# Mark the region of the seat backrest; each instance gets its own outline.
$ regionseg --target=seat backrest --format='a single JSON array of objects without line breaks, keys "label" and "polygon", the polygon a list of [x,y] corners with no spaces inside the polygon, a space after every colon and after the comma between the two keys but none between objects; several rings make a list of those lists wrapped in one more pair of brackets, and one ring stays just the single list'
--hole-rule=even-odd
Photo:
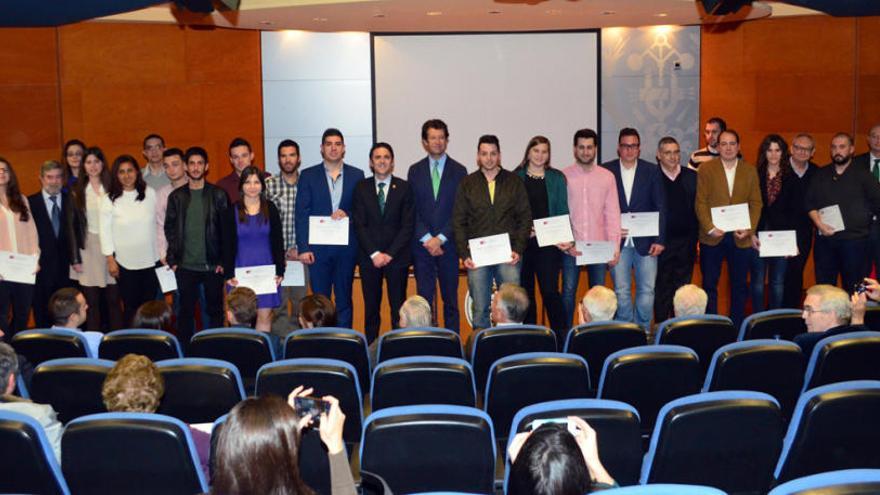
[{"label": "seat backrest", "polygon": [[105,413],[83,417],[71,422],[64,431],[62,442],[62,469],[72,491],[78,494],[128,493],[133,494],[189,494],[206,492],[208,488],[204,474],[201,469],[189,426],[174,418],[157,414],[133,413]]},{"label": "seat backrest", "polygon": [[851,469],[823,473],[802,477],[779,485],[769,492],[770,495],[864,495],[880,493],[880,469]]},{"label": "seat backrest", "polygon": [[804,391],[818,386],[845,381],[858,380],[880,380],[880,332],[866,331],[864,332],[851,332],[827,337],[819,341],[815,346],[809,360],[804,380]]},{"label": "seat backrest", "polygon": [[186,423],[208,423],[227,413],[235,405],[245,397],[241,377],[236,367],[231,363],[219,360],[203,358],[184,358],[160,361],[156,363],[165,381],[165,391],[158,412],[178,419]]},{"label": "seat backrest", "polygon": [[821,386],[804,392],[798,400],[783,443],[783,448],[776,467],[775,476],[778,482],[785,482],[796,478],[827,471],[856,468],[880,468],[880,410],[880,380],[858,380]]},{"label": "seat backrest", "polygon": [[[612,477],[621,485],[628,485],[638,483],[643,454],[638,413],[632,406],[617,401],[594,399],[566,399],[535,404],[524,407],[517,412],[512,420],[508,437],[508,446],[516,433],[524,432],[533,421],[548,420],[556,422],[564,422],[568,416],[576,416],[582,418],[596,431],[597,442],[603,465]],[[509,460],[508,458],[505,474],[505,484],[509,475]]]},{"label": "seat backrest", "polygon": [[778,340],[758,339],[737,342],[723,346],[714,355],[704,382],[703,391],[746,390],[763,392],[771,395],[779,402],[784,418],[789,418],[800,393],[806,364],[806,360],[799,346],[793,342]]},{"label": "seat backrest", "polygon": [[647,344],[645,333],[638,324],[627,322],[607,321],[584,324],[575,327],[568,333],[563,352],[576,354],[584,357],[590,366],[591,384],[596,387],[599,382],[602,365],[609,355],[620,350]]},{"label": "seat backrest", "polygon": [[634,406],[639,413],[642,425],[643,433],[650,432],[661,407],[671,400],[699,392],[702,380],[702,375],[697,354],[691,349],[683,346],[661,345],[653,345],[621,350],[609,356],[605,361],[598,390],[598,398],[617,400]]},{"label": "seat backrest", "polygon": [[80,332],[67,329],[35,329],[16,333],[12,338],[11,343],[17,353],[24,355],[33,366],[52,359],[80,357],[94,357],[89,354],[89,349],[84,335]]},{"label": "seat backrest", "polygon": [[722,346],[736,341],[738,333],[732,322],[729,318],[718,315],[701,315],[674,318],[661,323],[656,334],[655,344],[681,345],[693,349],[699,358],[701,367],[704,373],[707,369],[716,350]]},{"label": "seat backrest", "polygon": [[149,329],[127,329],[109,332],[102,338],[99,348],[99,357],[103,359],[117,360],[130,353],[143,355],[154,361],[179,358],[183,357],[179,343],[176,337],[170,333],[161,330]]},{"label": "seat backrest", "polygon": [[660,410],[642,470],[641,483],[681,483],[713,486],[732,493],[766,493],[771,482],[774,465],[780,451],[783,432],[783,422],[778,403],[772,396],[760,392],[740,391],[724,391],[703,393],[677,399],[668,403]]},{"label": "seat backrest", "polygon": [[589,371],[587,363],[581,356],[561,353],[541,352],[516,354],[499,359],[492,365],[487,382],[484,397],[484,409],[492,418],[498,440],[507,438],[512,420],[517,411],[528,405],[556,400],[569,399],[584,399],[589,397],[590,390]]},{"label": "seat backrest", "polygon": [[46,361],[36,367],[32,380],[30,394],[34,402],[51,405],[57,413],[59,421],[65,423],[77,417],[106,411],[102,397],[103,382],[115,363],[108,360],[88,358],[66,358]]},{"label": "seat backrest", "polygon": [[553,331],[544,327],[533,325],[516,325],[483,329],[477,332],[472,339],[470,361],[474,370],[476,387],[482,394],[484,390],[489,370],[493,363],[503,357],[514,354],[532,352],[557,352],[556,338]]},{"label": "seat backrest", "polygon": [[52,448],[39,422],[30,416],[16,412],[0,410],[0,463],[0,493],[35,493],[57,495],[69,495],[69,491]]},{"label": "seat backrest", "polygon": [[219,328],[200,331],[192,337],[188,350],[188,356],[223,360],[234,364],[241,374],[246,393],[252,393],[257,373],[260,367],[275,360],[274,351],[268,334],[251,329],[241,328]]},{"label": "seat backrest", "polygon": [[752,314],[743,320],[739,330],[738,341],[757,339],[772,339],[792,341],[796,335],[807,331],[802,315],[802,311],[797,309],[774,309]]},{"label": "seat backrest", "polygon": [[291,333],[286,338],[284,344],[284,359],[303,358],[314,358],[337,359],[350,363],[357,370],[359,382],[365,388],[364,392],[369,393],[371,371],[367,343],[363,334],[350,329],[332,327],[297,330]]},{"label": "seat backrest", "polygon": [[864,320],[865,325],[872,331],[880,331],[880,306],[872,305],[868,305]]},{"label": "seat backrest", "polygon": [[373,376],[372,393],[370,398],[372,412],[387,407],[424,404],[445,404],[475,407],[476,393],[471,366],[464,359],[438,356],[416,356],[397,358],[383,361],[374,369]]},{"label": "seat backrest", "polygon": [[341,409],[346,416],[343,435],[345,441],[351,443],[357,442],[360,438],[363,413],[363,396],[357,372],[351,364],[340,360],[317,358],[301,358],[297,359],[288,359],[264,365],[258,372],[256,387],[256,395],[274,394],[286,398],[295,387],[301,385],[314,389],[313,396],[332,395],[339,400]]},{"label": "seat backrest", "polygon": [[380,475],[395,493],[409,493],[439,491],[455,491],[475,493],[494,493],[496,448],[491,418],[484,412],[470,407],[443,405],[389,407],[373,413],[365,420],[360,448],[361,469]]},{"label": "seat backrest", "polygon": [[630,486],[607,490],[602,491],[603,494],[614,495],[725,495],[727,494],[723,491],[713,487],[693,485],[673,484],[647,484],[649,485]]},{"label": "seat backrest", "polygon": [[387,360],[401,357],[420,356],[429,355],[462,358],[463,354],[459,334],[447,329],[428,327],[430,328],[408,328],[391,331],[384,334],[380,337],[378,345],[377,360],[380,363]]}]

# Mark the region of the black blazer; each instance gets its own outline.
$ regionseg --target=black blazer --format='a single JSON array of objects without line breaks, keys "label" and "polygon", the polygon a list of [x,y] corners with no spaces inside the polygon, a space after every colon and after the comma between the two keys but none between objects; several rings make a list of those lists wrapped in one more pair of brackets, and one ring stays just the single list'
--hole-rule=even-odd
[{"label": "black blazer", "polygon": [[[267,201],[269,217],[269,239],[273,262],[276,268],[276,276],[283,276],[286,268],[286,263],[282,225],[279,211],[272,201]],[[228,234],[228,249],[224,249],[224,276],[227,280],[235,277],[235,263],[238,246],[238,202],[226,211],[226,225],[224,229]]]},{"label": "black blazer", "polygon": [[68,241],[68,230],[65,224],[66,213],[72,206],[69,194],[65,192],[59,193],[60,199],[60,217],[61,223],[58,236],[56,237],[52,226],[50,213],[47,208],[41,191],[28,196],[29,208],[36,225],[39,241],[40,253],[39,264],[41,268],[37,275],[37,284],[41,279],[48,278],[58,280],[65,280],[69,278],[70,252]]},{"label": "black blazer", "polygon": [[767,175],[758,172],[763,205],[757,231],[778,230],[795,230],[798,226],[798,215],[803,214],[803,210],[800,206],[803,199],[797,176],[790,169],[787,174],[783,177],[780,192],[772,205],[768,204],[767,185]]},{"label": "black blazer", "polygon": [[396,177],[392,177],[389,189],[386,194],[386,201],[384,215],[380,213],[376,188],[375,178],[371,177],[359,182],[354,189],[352,209],[352,219],[359,246],[359,258],[368,260],[371,254],[377,251],[384,252],[393,258],[392,263],[404,263],[408,265],[411,261],[411,248],[410,243],[413,235],[415,218],[414,200],[412,190],[408,182]]}]

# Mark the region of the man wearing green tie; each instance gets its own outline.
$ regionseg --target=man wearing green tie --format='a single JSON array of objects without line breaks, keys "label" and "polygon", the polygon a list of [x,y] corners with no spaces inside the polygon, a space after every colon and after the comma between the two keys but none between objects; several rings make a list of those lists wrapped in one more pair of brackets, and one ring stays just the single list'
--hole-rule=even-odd
[{"label": "man wearing green tie", "polygon": [[415,226],[412,245],[413,261],[418,294],[426,299],[434,310],[433,321],[436,326],[441,326],[439,315],[434,299],[438,280],[443,304],[442,326],[455,332],[461,330],[458,304],[459,260],[452,231],[451,217],[456,193],[460,182],[468,173],[464,166],[446,154],[449,137],[447,125],[440,119],[431,119],[424,123],[421,130],[421,142],[428,155],[409,167],[407,178],[413,192],[415,204]]},{"label": "man wearing green tie", "polygon": [[[870,171],[875,181],[880,182],[880,124],[875,124],[869,131],[867,138],[869,148],[868,152],[855,156],[853,160],[854,165],[866,168]],[[869,235],[869,241],[870,259],[878,271],[880,271],[880,219],[874,217]]]}]

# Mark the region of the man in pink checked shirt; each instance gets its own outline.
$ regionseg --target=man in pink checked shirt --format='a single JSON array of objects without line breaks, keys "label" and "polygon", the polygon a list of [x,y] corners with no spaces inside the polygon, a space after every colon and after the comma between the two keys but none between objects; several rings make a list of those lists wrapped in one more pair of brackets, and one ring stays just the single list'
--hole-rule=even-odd
[{"label": "man in pink checked shirt", "polygon": [[[619,260],[620,228],[620,209],[615,178],[611,172],[599,166],[596,161],[598,150],[598,136],[593,129],[580,129],[574,135],[574,153],[575,163],[562,170],[566,177],[569,209],[574,239],[581,241],[612,241],[615,246],[614,258],[607,264],[594,264],[586,266],[589,279],[589,287],[604,284],[607,269],[614,266]],[[571,326],[580,271],[576,263],[577,250],[572,247],[563,258],[563,288],[562,297],[568,326]]]}]

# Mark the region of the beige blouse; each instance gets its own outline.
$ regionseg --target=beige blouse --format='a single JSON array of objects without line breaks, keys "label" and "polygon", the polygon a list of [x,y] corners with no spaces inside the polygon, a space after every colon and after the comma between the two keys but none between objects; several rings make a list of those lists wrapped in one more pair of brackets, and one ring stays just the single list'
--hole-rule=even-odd
[{"label": "beige blouse", "polygon": [[[27,222],[20,221],[20,216],[0,203],[0,251],[6,251],[29,255],[40,255],[37,231],[33,218],[32,212],[29,213]],[[22,196],[25,205],[28,205],[27,199]]]}]

